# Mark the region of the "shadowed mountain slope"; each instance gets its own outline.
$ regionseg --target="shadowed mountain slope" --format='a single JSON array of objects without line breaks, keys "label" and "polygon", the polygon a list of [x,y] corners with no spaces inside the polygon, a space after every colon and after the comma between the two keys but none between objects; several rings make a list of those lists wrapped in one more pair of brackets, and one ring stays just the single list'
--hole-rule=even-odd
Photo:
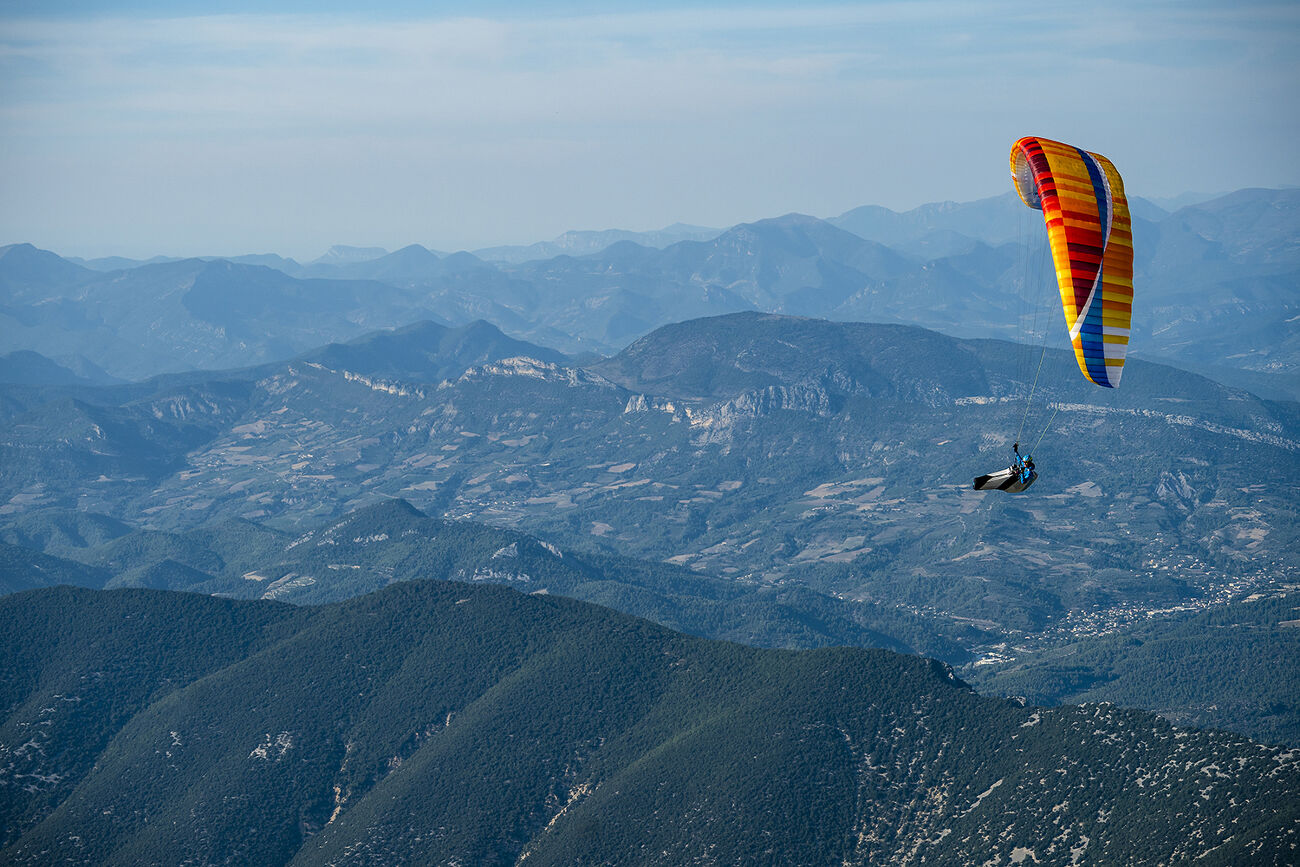
[{"label": "shadowed mountain slope", "polygon": [[[874,650],[765,651],[691,638],[583,603],[489,587],[410,581],[340,605],[306,609],[143,591],[36,591],[0,600],[0,641],[7,656],[26,662],[3,683],[5,772],[33,782],[8,804],[6,861],[119,864],[180,859],[306,864],[383,861],[576,863],[793,862],[875,863],[909,857],[951,863],[1018,856],[1063,863],[1199,859],[1202,864],[1287,864],[1299,822],[1295,755],[1227,736],[1178,731],[1152,716],[1099,706],[1041,711],[974,695],[939,664]],[[37,720],[36,749],[17,752]]]}]

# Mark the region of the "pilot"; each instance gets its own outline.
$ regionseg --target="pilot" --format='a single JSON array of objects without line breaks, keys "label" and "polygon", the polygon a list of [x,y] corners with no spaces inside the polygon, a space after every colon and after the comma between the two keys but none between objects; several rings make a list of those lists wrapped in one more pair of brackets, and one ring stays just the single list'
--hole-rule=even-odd
[{"label": "pilot", "polygon": [[1017,473],[1020,482],[1026,484],[1035,476],[1035,467],[1032,455],[1026,457],[1022,457],[1018,448],[1018,442],[1014,442],[1013,447],[1015,458],[1011,468]]}]

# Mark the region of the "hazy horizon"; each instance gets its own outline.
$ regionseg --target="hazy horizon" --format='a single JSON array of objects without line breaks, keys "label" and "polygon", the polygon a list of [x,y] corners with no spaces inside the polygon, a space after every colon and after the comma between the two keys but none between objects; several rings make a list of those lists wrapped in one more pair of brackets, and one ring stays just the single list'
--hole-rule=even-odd
[{"label": "hazy horizon", "polygon": [[1030,133],[1066,140],[1109,156],[1123,172],[1130,195],[1166,200],[1188,191],[1288,186],[1300,181],[1295,149],[1299,9],[1266,1],[1224,10],[1215,4],[1102,5],[1070,11],[936,1],[799,7],[789,3],[628,5],[611,14],[589,4],[447,4],[435,14],[401,2],[361,16],[333,6],[226,4],[222,15],[205,14],[201,4],[118,3],[108,10],[81,3],[11,4],[2,15],[0,238],[83,257],[277,254],[310,261],[335,244],[397,248],[413,243],[448,251],[544,241],[570,230],[654,230],[677,222],[722,227],[793,212],[829,217],[868,203],[903,211],[930,202],[976,200],[1008,191],[1007,152],[1014,138]]},{"label": "hazy horizon", "polygon": [[[551,237],[523,239],[468,248],[440,247],[435,244],[412,241],[405,244],[393,245],[352,243],[346,240],[334,242],[316,252],[300,256],[291,256],[275,249],[262,249],[190,252],[183,255],[174,255],[164,251],[133,255],[128,255],[114,251],[84,254],[72,249],[43,248],[38,244],[32,245],[57,254],[64,258],[88,261],[115,257],[143,261],[156,258],[167,259],[202,258],[212,259],[264,255],[278,255],[306,264],[322,258],[335,248],[382,248],[388,254],[409,246],[418,245],[442,255],[448,255],[458,252],[477,252],[498,247],[527,246],[554,241],[564,234],[585,232],[624,231],[634,233],[650,233],[670,229],[677,224],[724,231],[738,225],[706,227],[680,220],[666,225],[632,228],[624,226],[572,227]],[[1230,194],[1236,190],[1212,192],[1188,191],[1176,196],[1144,198],[1167,211],[1172,211],[1190,204],[1197,204]],[[949,201],[920,203],[916,208],[950,204],[971,204],[980,200],[957,202]],[[0,239],[0,248],[32,242],[21,239]],[[842,214],[808,215],[825,220],[834,219]],[[781,218],[789,214],[759,216],[755,221]],[[847,210],[878,205],[870,202],[865,202]],[[1290,184],[1267,189],[1294,189]],[[895,213],[905,213],[911,209],[905,209]],[[1002,195],[1015,195],[1009,192]]]}]

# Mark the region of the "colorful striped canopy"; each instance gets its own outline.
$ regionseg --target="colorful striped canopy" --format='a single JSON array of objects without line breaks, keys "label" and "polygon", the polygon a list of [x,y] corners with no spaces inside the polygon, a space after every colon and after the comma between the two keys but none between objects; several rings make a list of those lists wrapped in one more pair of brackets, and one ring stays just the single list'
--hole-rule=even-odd
[{"label": "colorful striped canopy", "polygon": [[1118,387],[1129,340],[1133,291],[1131,222],[1121,176],[1108,159],[1067,144],[1036,137],[1024,137],[1014,143],[1009,160],[1018,193],[1027,206],[1043,211],[1065,316],[1080,369],[1088,379],[1099,386]]}]

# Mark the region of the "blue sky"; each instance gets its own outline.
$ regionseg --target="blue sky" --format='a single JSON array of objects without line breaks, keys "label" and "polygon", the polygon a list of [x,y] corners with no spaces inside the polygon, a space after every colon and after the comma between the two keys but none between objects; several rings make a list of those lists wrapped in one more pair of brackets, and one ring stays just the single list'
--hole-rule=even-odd
[{"label": "blue sky", "polygon": [[1005,158],[1012,140],[1027,133],[1063,139],[1109,156],[1124,174],[1130,193],[1151,196],[1299,183],[1300,3],[985,3],[922,0],[918,2],[818,5],[781,3],[635,4],[396,3],[362,14],[341,3],[0,3],[0,243],[27,241],[69,255],[176,255],[275,252],[310,259],[334,243],[455,249],[545,239],[574,228],[657,228],[677,221],[720,226],[796,211],[829,217],[864,203],[905,209],[930,201],[974,199],[1010,190]]}]

